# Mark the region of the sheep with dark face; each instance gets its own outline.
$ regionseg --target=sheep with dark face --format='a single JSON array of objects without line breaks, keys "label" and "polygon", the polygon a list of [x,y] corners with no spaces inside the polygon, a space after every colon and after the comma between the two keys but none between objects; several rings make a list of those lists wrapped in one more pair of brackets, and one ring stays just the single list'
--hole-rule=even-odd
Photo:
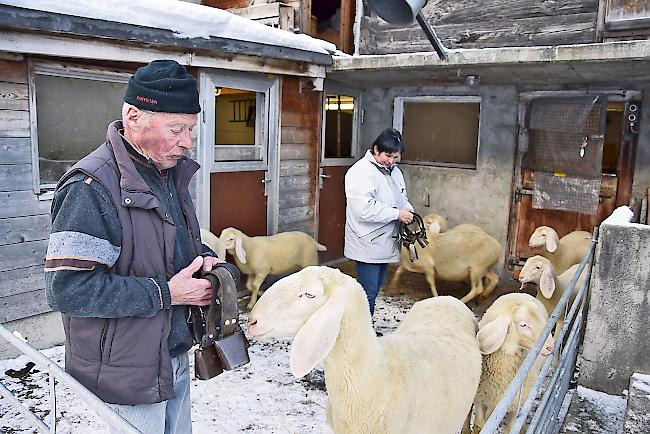
[{"label": "sheep with dark face", "polygon": [[336,434],[408,433],[454,434],[460,430],[473,402],[481,373],[481,357],[476,336],[476,321],[473,314],[463,303],[452,297],[435,297],[415,303],[395,332],[378,339],[373,329],[366,295],[361,286],[354,278],[328,267],[308,267],[276,282],[265,292],[249,315],[249,334],[256,339],[293,337],[290,359],[291,372],[298,377],[304,376],[324,359],[325,379],[329,398],[326,411],[328,423]]}]

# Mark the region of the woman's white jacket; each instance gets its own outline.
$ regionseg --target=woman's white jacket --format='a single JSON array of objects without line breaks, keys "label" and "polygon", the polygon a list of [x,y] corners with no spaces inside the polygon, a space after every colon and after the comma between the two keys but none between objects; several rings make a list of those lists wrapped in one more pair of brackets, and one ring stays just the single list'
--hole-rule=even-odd
[{"label": "woman's white jacket", "polygon": [[385,168],[376,163],[372,153],[368,150],[363,158],[350,167],[345,176],[346,210],[345,241],[344,254],[347,258],[368,263],[387,263],[399,261],[399,250],[397,239],[399,209],[404,208],[413,211],[413,207],[408,201],[405,183],[402,172],[397,166],[393,166],[391,170]]}]

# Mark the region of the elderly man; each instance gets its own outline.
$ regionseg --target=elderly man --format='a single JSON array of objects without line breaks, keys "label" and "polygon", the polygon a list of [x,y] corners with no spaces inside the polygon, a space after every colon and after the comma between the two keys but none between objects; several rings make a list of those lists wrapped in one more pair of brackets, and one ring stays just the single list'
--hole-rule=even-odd
[{"label": "elderly man", "polygon": [[128,82],[121,120],[112,122],[107,129],[107,141],[69,170],[58,183],[52,206],[52,226],[45,267],[46,294],[49,305],[62,313],[66,340],[66,370],[140,430],[147,433],[191,433],[190,400],[190,378],[187,352],[193,344],[187,322],[189,305],[208,305],[212,290],[207,280],[192,277],[201,268],[207,272],[219,261],[201,244],[198,223],[188,189],[189,181],[200,166],[183,154],[193,146],[191,136],[200,108],[195,79],[180,64],[170,60],[158,60],[138,69]]}]

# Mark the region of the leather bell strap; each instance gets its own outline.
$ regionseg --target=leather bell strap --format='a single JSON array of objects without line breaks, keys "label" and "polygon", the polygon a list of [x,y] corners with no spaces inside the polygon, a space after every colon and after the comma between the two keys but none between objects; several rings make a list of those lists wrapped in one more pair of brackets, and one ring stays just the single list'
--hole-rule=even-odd
[{"label": "leather bell strap", "polygon": [[[224,336],[232,335],[239,328],[238,321],[237,292],[237,284],[240,279],[240,273],[235,265],[227,263],[219,263],[212,270],[204,274],[203,278],[210,281],[213,291],[208,313],[207,318],[205,335],[203,337],[201,345],[205,348]],[[217,327],[217,320],[219,324]]]}]

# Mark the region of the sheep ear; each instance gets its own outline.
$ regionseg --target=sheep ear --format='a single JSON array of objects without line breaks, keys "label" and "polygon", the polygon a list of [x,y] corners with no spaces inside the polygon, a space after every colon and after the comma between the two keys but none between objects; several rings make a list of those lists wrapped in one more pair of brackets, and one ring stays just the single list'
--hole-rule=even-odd
[{"label": "sheep ear", "polygon": [[240,262],[245,264],[246,262],[246,255],[243,247],[242,238],[241,236],[237,236],[235,239],[235,252],[237,257],[240,261]]},{"label": "sheep ear", "polygon": [[542,294],[545,298],[549,299],[553,296],[555,289],[555,282],[550,264],[545,264],[543,268],[539,283],[539,288]]},{"label": "sheep ear", "polygon": [[481,327],[477,334],[477,338],[479,345],[480,352],[485,355],[493,353],[501,347],[505,341],[507,334],[510,321],[509,317],[498,317],[498,318],[488,323]]},{"label": "sheep ear", "polygon": [[435,221],[434,221],[432,222],[431,222],[428,228],[430,232],[435,233],[440,233],[441,227],[439,222]]},{"label": "sheep ear", "polygon": [[557,234],[553,233],[547,233],[546,240],[546,250],[552,253],[556,251],[557,249],[557,245],[558,239]]},{"label": "sheep ear", "polygon": [[320,307],[307,321],[297,333],[292,344],[290,356],[290,365],[292,374],[298,378],[302,377],[308,373],[322,360],[327,356],[333,347],[336,341],[340,330],[342,317],[344,312],[344,304],[335,297],[330,296],[323,306]]}]

